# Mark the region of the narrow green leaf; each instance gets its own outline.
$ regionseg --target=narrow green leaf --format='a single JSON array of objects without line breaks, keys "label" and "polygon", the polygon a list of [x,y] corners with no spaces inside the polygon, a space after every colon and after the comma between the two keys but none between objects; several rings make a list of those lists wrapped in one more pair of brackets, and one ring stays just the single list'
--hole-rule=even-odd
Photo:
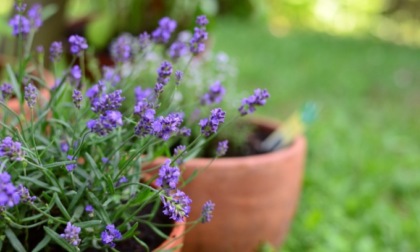
[{"label": "narrow green leaf", "polygon": [[88,196],[96,211],[96,213],[101,219],[105,221],[106,225],[107,224],[111,223],[110,219],[106,211],[105,211],[103,206],[99,200],[92,192],[88,192]]},{"label": "narrow green leaf", "polygon": [[45,183],[34,178],[30,177],[19,176],[21,180],[33,183],[34,184],[45,189],[55,191],[53,192],[61,193],[60,189],[56,187],[52,187],[49,185]]},{"label": "narrow green leaf", "polygon": [[100,220],[93,220],[89,221],[75,223],[72,225],[77,226],[81,228],[85,228],[95,226],[102,225],[103,222]]},{"label": "narrow green leaf", "polygon": [[23,246],[12,230],[8,228],[6,228],[5,231],[5,233],[8,239],[15,250],[19,252],[26,252],[25,248]]},{"label": "narrow green leaf", "polygon": [[53,230],[49,228],[46,226],[43,227],[46,233],[50,236],[52,240],[58,244],[60,246],[70,252],[75,252],[77,251],[75,247],[71,245],[67,242],[58,234]]},{"label": "narrow green leaf", "polygon": [[102,172],[98,167],[96,163],[92,157],[91,157],[89,153],[85,153],[85,156],[87,161],[92,169],[92,170],[95,174],[95,175],[100,181],[103,176],[104,176]]},{"label": "narrow green leaf", "polygon": [[73,217],[72,215],[71,222],[73,222],[74,220],[78,220],[80,217],[84,212],[84,207],[82,205],[78,205],[73,212]]},{"label": "narrow green leaf", "polygon": [[54,193],[55,202],[57,206],[60,210],[66,219],[69,220],[71,219],[71,217],[62,203],[58,195],[56,194],[58,193]]},{"label": "narrow green leaf", "polygon": [[72,164],[76,163],[76,161],[61,161],[59,162],[55,162],[51,164],[44,165],[45,168],[52,168],[61,166],[65,165]]},{"label": "narrow green leaf", "polygon": [[122,240],[130,238],[134,235],[135,235],[135,233],[137,230],[138,226],[138,222],[137,222],[123,235],[122,239],[124,239]]},{"label": "narrow green leaf", "polygon": [[87,184],[83,184],[78,190],[77,194],[73,197],[71,202],[70,203],[69,207],[69,211],[73,211],[74,208],[79,201],[82,196],[84,191],[85,191],[86,185]]},{"label": "narrow green leaf", "polygon": [[37,245],[32,251],[32,252],[36,252],[40,251],[48,245],[51,240],[51,237],[49,235],[45,235],[45,236]]},{"label": "narrow green leaf", "polygon": [[9,76],[12,87],[13,87],[14,93],[17,97],[20,102],[22,98],[21,92],[21,89],[19,84],[13,71],[12,66],[11,68],[10,64],[7,64],[6,67],[7,73],[8,71],[8,76]]}]

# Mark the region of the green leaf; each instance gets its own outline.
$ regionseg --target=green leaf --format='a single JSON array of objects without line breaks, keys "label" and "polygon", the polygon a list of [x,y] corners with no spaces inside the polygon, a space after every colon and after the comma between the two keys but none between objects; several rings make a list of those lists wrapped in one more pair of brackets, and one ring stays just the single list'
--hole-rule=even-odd
[{"label": "green leaf", "polygon": [[58,234],[53,230],[46,226],[43,227],[46,233],[50,236],[52,240],[58,244],[60,246],[68,251],[73,252],[77,252],[76,248],[75,247],[71,245],[67,242]]},{"label": "green leaf", "polygon": [[6,67],[7,73],[8,71],[8,76],[9,76],[12,87],[13,87],[14,93],[17,97],[20,102],[22,98],[21,92],[21,89],[19,84],[13,71],[12,66],[11,68],[10,64],[7,64]]},{"label": "green leaf", "polygon": [[5,233],[8,239],[15,250],[19,252],[26,252],[25,248],[23,246],[12,230],[8,228],[6,228],[5,231]]},{"label": "green leaf", "polygon": [[104,223],[100,220],[93,220],[89,221],[75,223],[72,225],[77,226],[81,228],[85,228],[89,227],[102,225]]},{"label": "green leaf", "polygon": [[108,224],[111,223],[110,219],[102,204],[99,200],[92,192],[88,192],[88,196],[90,200],[96,211],[96,214],[103,220]]},{"label": "green leaf", "polygon": [[55,202],[57,206],[60,210],[66,219],[69,220],[71,219],[71,217],[62,203],[58,195],[56,194],[58,193],[54,193]]},{"label": "green leaf", "polygon": [[137,222],[123,235],[122,239],[124,239],[122,240],[127,239],[133,236],[137,230],[138,226],[138,222]]},{"label": "green leaf", "polygon": [[61,166],[70,164],[74,164],[77,162],[75,161],[61,161],[59,162],[55,162],[51,164],[44,165],[45,168],[52,168]]},{"label": "green leaf", "polygon": [[89,153],[85,153],[85,156],[87,161],[90,165],[92,169],[92,170],[95,174],[95,175],[98,179],[99,181],[104,176],[102,172],[98,167],[96,163],[92,157],[91,157]]},{"label": "green leaf", "polygon": [[36,185],[45,189],[55,191],[53,192],[61,193],[60,189],[56,187],[52,187],[49,185],[45,183],[34,178],[30,177],[19,176],[20,179],[24,181],[30,182]]},{"label": "green leaf", "polygon": [[45,235],[45,236],[37,245],[32,251],[32,252],[36,252],[41,251],[44,247],[48,245],[51,240],[51,237],[49,235]]},{"label": "green leaf", "polygon": [[75,195],[70,203],[69,207],[69,211],[73,211],[74,208],[79,201],[83,194],[85,190],[86,186],[86,184],[83,184],[79,189],[76,195]]}]

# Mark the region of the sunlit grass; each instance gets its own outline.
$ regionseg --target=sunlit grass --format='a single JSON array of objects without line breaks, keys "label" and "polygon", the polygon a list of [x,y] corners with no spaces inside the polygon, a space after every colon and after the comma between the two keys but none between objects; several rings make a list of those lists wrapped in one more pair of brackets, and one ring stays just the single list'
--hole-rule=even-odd
[{"label": "sunlit grass", "polygon": [[321,109],[320,117],[308,133],[309,145],[308,160],[301,203],[289,236],[283,248],[284,251],[417,251],[420,247],[420,205],[417,201],[420,197],[420,121],[417,116],[420,109],[420,50],[389,44],[375,40],[360,40],[337,38],[315,33],[290,33],[288,37],[274,38],[262,25],[232,20],[219,21],[213,32],[216,36],[216,48],[224,50],[237,59],[240,71],[239,82],[241,89],[248,90],[261,86],[267,87],[272,95],[272,99],[262,111],[266,115],[281,119],[304,102],[310,100],[317,102]]}]

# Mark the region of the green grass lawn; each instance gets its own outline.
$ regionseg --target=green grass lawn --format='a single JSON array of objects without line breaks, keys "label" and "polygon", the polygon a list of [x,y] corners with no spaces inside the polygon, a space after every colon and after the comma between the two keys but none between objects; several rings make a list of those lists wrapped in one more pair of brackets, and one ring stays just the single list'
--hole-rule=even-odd
[{"label": "green grass lawn", "polygon": [[260,114],[282,119],[306,101],[315,101],[320,108],[319,118],[307,134],[309,141],[308,157],[300,206],[282,251],[420,251],[420,50],[390,44],[372,39],[362,40],[332,37],[327,35],[305,32],[297,32],[281,38],[273,37],[263,25],[250,22],[223,19],[218,21],[211,33],[215,38],[215,48],[224,51],[236,59],[240,72],[239,83],[240,89],[251,90],[257,87],[266,87],[272,96],[267,105]]}]

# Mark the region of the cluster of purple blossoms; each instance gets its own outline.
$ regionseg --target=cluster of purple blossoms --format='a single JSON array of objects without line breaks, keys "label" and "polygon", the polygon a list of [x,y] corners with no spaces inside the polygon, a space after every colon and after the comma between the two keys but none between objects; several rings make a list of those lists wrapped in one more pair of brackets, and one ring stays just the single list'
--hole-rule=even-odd
[{"label": "cluster of purple blossoms", "polygon": [[242,100],[242,103],[238,110],[242,116],[253,113],[257,109],[254,107],[258,106],[262,106],[265,105],[266,101],[270,96],[267,90],[265,89],[259,89],[259,88],[254,90],[254,94]]},{"label": "cluster of purple blossoms", "polygon": [[39,4],[34,4],[28,11],[27,13],[28,19],[30,23],[31,29],[36,30],[41,27],[43,22],[42,17],[42,6]]},{"label": "cluster of purple blossoms", "polygon": [[0,146],[0,157],[6,157],[11,161],[22,161],[24,157],[24,153],[22,149],[21,148],[21,143],[16,141],[16,142],[13,141],[11,137],[6,137],[1,141]]},{"label": "cluster of purple blossoms", "polygon": [[5,100],[11,97],[13,93],[13,89],[11,85],[7,83],[5,83],[0,86],[0,101]]},{"label": "cluster of purple blossoms", "polygon": [[89,214],[94,212],[94,209],[92,205],[89,204],[85,206],[85,211]]},{"label": "cluster of purple blossoms", "polygon": [[68,222],[66,227],[64,231],[65,232],[59,235],[72,245],[74,246],[78,246],[80,244],[81,240],[79,237],[80,231],[81,233],[81,228],[76,226],[72,225],[72,223]]},{"label": "cluster of purple blossoms", "polygon": [[70,44],[70,50],[72,54],[78,54],[88,48],[88,45],[85,38],[81,36],[77,35],[71,35],[68,40],[68,41]]},{"label": "cluster of purple blossoms", "polygon": [[175,41],[170,47],[168,53],[172,60],[176,60],[188,53],[188,49],[185,43],[180,41]]},{"label": "cluster of purple blossoms", "polygon": [[179,135],[186,137],[192,136],[191,135],[191,129],[190,129],[186,127],[182,127],[179,131]]},{"label": "cluster of purple blossoms", "polygon": [[147,48],[147,47],[150,43],[150,35],[146,32],[144,32],[140,34],[138,39],[139,45],[139,49],[142,51]]},{"label": "cluster of purple blossoms", "polygon": [[[67,163],[66,168],[68,172],[72,172],[76,167],[77,169],[77,164],[75,163],[71,163],[73,164],[68,164]],[[67,159],[70,161],[74,160],[74,157],[70,155],[69,156],[68,154]]]},{"label": "cluster of purple blossoms", "polygon": [[208,38],[208,34],[205,27],[208,23],[207,17],[203,15],[198,17],[197,16],[196,22],[199,27],[195,27],[194,29],[194,33],[190,41],[190,52],[196,55],[204,51],[205,49],[205,42]]},{"label": "cluster of purple blossoms", "polygon": [[12,207],[16,205],[20,202],[20,196],[19,192],[16,187],[12,184],[11,180],[11,176],[6,172],[2,172],[1,174],[0,172],[0,207]]},{"label": "cluster of purple blossoms", "polygon": [[140,116],[140,119],[138,123],[135,127],[135,134],[141,136],[145,136],[153,133],[153,126],[155,114],[156,113],[154,109],[153,110],[153,105],[150,103],[145,99],[141,101],[137,102],[137,103],[134,108],[134,114]]},{"label": "cluster of purple blossoms", "polygon": [[114,241],[122,238],[122,236],[119,230],[115,228],[114,224],[109,224],[105,227],[107,228],[101,233],[101,238],[103,243],[111,247],[115,247],[115,245]]},{"label": "cluster of purple blossoms", "polygon": [[92,101],[98,98],[99,98],[100,94],[105,91],[105,84],[101,81],[99,81],[98,84],[93,85],[93,86],[86,91],[86,96]]},{"label": "cluster of purple blossoms", "polygon": [[164,140],[168,140],[173,133],[179,133],[180,129],[179,129],[183,121],[183,115],[180,113],[170,113],[168,116],[164,117],[160,116],[153,122],[152,126],[154,135]]},{"label": "cluster of purple blossoms", "polygon": [[206,202],[205,203],[202,208],[201,218],[201,222],[203,223],[207,223],[210,222],[213,216],[212,214],[214,210],[215,206],[215,204],[211,201],[210,200]]},{"label": "cluster of purple blossoms", "polygon": [[119,126],[123,126],[122,114],[118,111],[112,110],[108,110],[97,119],[91,120],[87,122],[87,127],[90,131],[102,136],[109,134],[112,130]]},{"label": "cluster of purple blossoms", "polygon": [[76,89],[74,89],[73,92],[72,96],[73,102],[76,108],[79,109],[80,109],[80,104],[83,98],[82,95],[81,91],[80,91]]},{"label": "cluster of purple blossoms", "polygon": [[176,191],[167,192],[167,194],[161,194],[161,199],[164,205],[164,208],[163,213],[168,216],[171,217],[169,218],[178,222],[182,222],[184,218],[189,216],[190,210],[191,210],[190,205],[192,201],[184,192],[179,190],[174,190]]},{"label": "cluster of purple blossoms", "polygon": [[153,90],[154,89],[148,88],[142,89],[142,87],[138,86],[134,88],[135,98],[137,102],[144,100],[142,99],[145,99],[149,101],[154,101]]},{"label": "cluster of purple blossoms", "polygon": [[56,42],[52,42],[49,49],[50,55],[50,60],[54,62],[54,61],[58,61],[62,54],[63,53],[63,49],[62,42],[60,42],[54,41]]},{"label": "cluster of purple blossoms", "polygon": [[112,86],[116,86],[121,80],[121,76],[117,73],[115,69],[111,67],[104,66],[102,69],[103,71],[103,81],[110,83]]},{"label": "cluster of purple blossoms", "polygon": [[201,132],[204,136],[208,137],[212,134],[217,132],[219,125],[223,123],[225,118],[225,112],[220,108],[216,108],[211,111],[211,114],[209,118],[205,118],[200,120],[199,123],[200,128],[201,126]]},{"label": "cluster of purple blossoms", "polygon": [[122,90],[117,90],[108,94],[103,94],[100,96],[92,99],[91,102],[91,107],[92,111],[96,113],[103,114],[108,111],[113,110],[117,110],[122,104],[122,103],[125,99],[126,98],[122,96]]},{"label": "cluster of purple blossoms", "polygon": [[30,83],[26,85],[24,89],[24,98],[27,102],[29,107],[31,108],[35,105],[38,92],[35,86]]},{"label": "cluster of purple blossoms", "polygon": [[9,24],[12,28],[13,31],[12,32],[14,36],[25,35],[29,34],[31,30],[31,25],[29,20],[24,15],[20,14],[16,14],[9,20]]},{"label": "cluster of purple blossoms", "polygon": [[200,100],[201,105],[206,105],[217,104],[221,102],[224,96],[226,91],[224,87],[222,85],[220,81],[216,81],[215,83],[210,86],[208,92],[204,94],[201,98],[201,102]]},{"label": "cluster of purple blossoms", "polygon": [[171,75],[173,70],[172,67],[171,63],[167,61],[162,62],[162,63],[157,71],[158,75],[157,82],[155,85],[155,86],[154,90],[157,96],[164,91],[163,90],[163,89],[165,85],[169,82],[169,78]]},{"label": "cluster of purple blossoms", "polygon": [[60,149],[63,153],[67,153],[69,150],[69,146],[67,142],[66,141],[62,141],[60,144]]},{"label": "cluster of purple blossoms", "polygon": [[183,159],[187,152],[186,151],[186,146],[184,145],[180,145],[174,148],[174,157],[176,157],[176,161],[175,161],[178,165],[182,164],[184,160]]},{"label": "cluster of purple blossoms", "polygon": [[219,157],[224,156],[226,153],[228,149],[228,140],[223,140],[225,141],[220,141],[218,144],[218,146],[216,150],[216,156]]},{"label": "cluster of purple blossoms", "polygon": [[178,86],[180,83],[183,77],[183,72],[179,70],[178,69],[175,73],[175,77],[176,83],[174,83]]},{"label": "cluster of purple blossoms", "polygon": [[36,199],[38,197],[34,196],[30,196],[29,191],[27,188],[20,184],[17,189],[18,193],[20,197],[21,202],[24,203],[33,203]]},{"label": "cluster of purple blossoms", "polygon": [[115,185],[115,187],[121,186],[120,185],[128,182],[128,179],[124,176],[122,176],[122,178],[121,176]]},{"label": "cluster of purple blossoms", "polygon": [[130,35],[126,34],[122,34],[122,35],[118,37],[115,41],[112,42],[110,50],[112,59],[116,62],[122,62],[120,63],[128,62],[132,59],[133,55],[132,43],[132,39]]},{"label": "cluster of purple blossoms", "polygon": [[156,181],[156,185],[161,187],[166,190],[170,190],[175,189],[181,174],[179,168],[176,166],[171,166],[171,160],[167,159],[163,165],[161,167],[159,171],[159,175]]},{"label": "cluster of purple blossoms", "polygon": [[80,65],[75,65],[71,68],[69,78],[70,83],[72,86],[80,89],[80,84],[82,76],[82,72],[79,66]]},{"label": "cluster of purple blossoms", "polygon": [[168,42],[171,36],[171,35],[175,30],[177,26],[177,25],[176,21],[171,19],[167,17],[163,17],[159,22],[159,27],[154,30],[151,35],[152,39],[155,43],[160,43],[164,44]]}]

